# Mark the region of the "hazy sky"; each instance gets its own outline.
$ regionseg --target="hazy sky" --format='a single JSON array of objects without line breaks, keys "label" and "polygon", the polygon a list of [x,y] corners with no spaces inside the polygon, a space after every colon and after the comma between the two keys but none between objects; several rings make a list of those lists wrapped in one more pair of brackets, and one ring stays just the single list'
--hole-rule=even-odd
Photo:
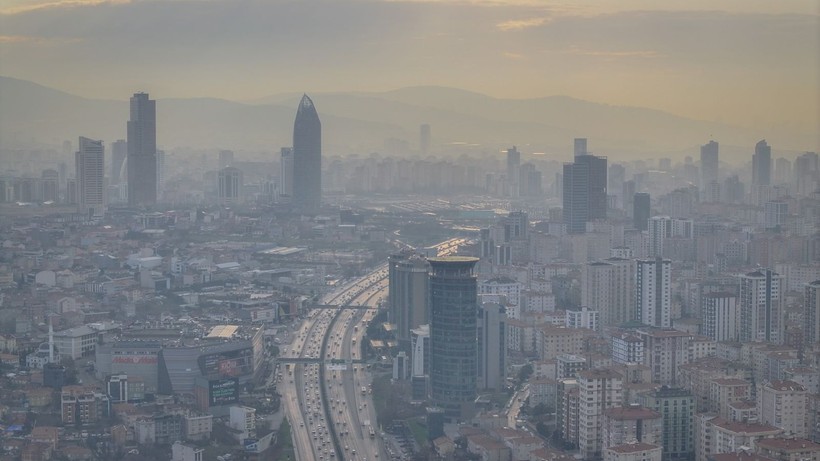
[{"label": "hazy sky", "polygon": [[269,0],[0,0],[0,74],[29,80],[88,97],[124,99],[138,89],[158,98],[204,96],[246,100],[283,92],[378,91],[417,85],[443,85],[477,91],[498,97],[535,97],[561,94],[603,103],[651,107],[699,119],[714,120],[764,130],[777,126],[786,131],[817,132],[820,125],[820,0],[685,0],[519,1],[329,0],[279,1]]}]

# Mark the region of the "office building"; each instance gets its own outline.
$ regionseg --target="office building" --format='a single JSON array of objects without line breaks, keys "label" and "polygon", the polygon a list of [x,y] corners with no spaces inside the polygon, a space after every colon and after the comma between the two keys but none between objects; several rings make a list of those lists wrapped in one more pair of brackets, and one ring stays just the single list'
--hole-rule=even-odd
[{"label": "office building", "polygon": [[126,174],[127,156],[128,152],[127,147],[127,142],[124,140],[117,140],[112,143],[111,148],[110,182],[111,185],[116,185],[126,181]]},{"label": "office building", "polygon": [[636,309],[636,320],[646,325],[664,328],[671,328],[671,260],[657,259],[636,260],[636,289],[635,293]]},{"label": "office building", "polygon": [[617,197],[617,204],[622,210],[625,204],[623,194],[623,184],[626,179],[626,168],[621,164],[613,164],[609,166],[608,173],[608,191]]},{"label": "office building", "polygon": [[579,405],[578,414],[578,435],[580,454],[583,459],[593,459],[602,457],[604,420],[606,410],[623,405],[623,379],[619,373],[606,369],[592,369],[578,372]]},{"label": "office building", "polygon": [[580,155],[575,157],[573,163],[563,164],[563,220],[567,227],[567,232],[571,234],[585,233],[587,222],[597,219],[605,219],[607,211],[607,158],[589,155]]},{"label": "office building", "polygon": [[566,321],[565,326],[568,328],[583,328],[595,331],[598,331],[600,327],[600,313],[596,310],[591,310],[586,307],[582,307],[578,308],[568,308],[566,311]]},{"label": "office building", "polygon": [[172,454],[171,461],[203,461],[204,449],[185,444],[179,441],[175,441],[172,446]]},{"label": "office building", "polygon": [[644,231],[648,230],[649,221],[651,213],[650,194],[648,193],[635,193],[633,197],[633,227],[639,231]]},{"label": "office building", "polygon": [[476,343],[477,325],[477,281],[472,269],[479,259],[468,257],[438,257],[427,259],[431,266],[430,287],[431,315],[430,331],[431,361],[430,373],[431,385],[431,395],[434,405],[444,410],[446,416],[451,419],[466,419],[472,415],[476,395],[477,357]]},{"label": "office building", "polygon": [[518,241],[524,241],[528,240],[529,217],[527,213],[522,211],[512,211],[503,219],[504,235],[505,242]]},{"label": "office building", "polygon": [[506,150],[507,174],[508,196],[512,198],[517,198],[520,193],[520,170],[521,158],[520,153],[515,146],[514,146]]},{"label": "office building", "polygon": [[612,257],[603,261],[590,263],[582,266],[581,287],[581,305],[586,306],[591,310],[599,312],[601,325],[606,327],[611,326],[619,326],[625,323],[635,320],[636,313],[634,300],[635,288],[634,276],[635,272],[635,265],[632,260]]},{"label": "office building", "polygon": [[150,206],[157,202],[157,166],[156,125],[156,111],[155,100],[150,100],[148,93],[136,93],[130,100],[130,118],[127,124],[127,150],[128,204],[134,207]]},{"label": "office building", "polygon": [[739,313],[736,294],[729,292],[711,292],[703,295],[701,320],[702,318],[701,333],[715,341],[737,341]]},{"label": "office building", "polygon": [[806,284],[804,291],[804,315],[805,335],[804,340],[805,344],[810,345],[820,342],[820,279]]},{"label": "office building", "polygon": [[782,343],[784,328],[784,277],[768,269],[761,269],[739,276],[739,331],[738,340],[742,342],[749,342],[762,341],[774,343]]},{"label": "office building", "polygon": [[396,338],[404,350],[410,343],[412,330],[429,323],[428,312],[429,308],[428,301],[429,294],[428,287],[428,264],[424,258],[413,252],[404,252],[392,255],[388,259],[388,321],[394,325]]},{"label": "office building", "polygon": [[576,157],[589,154],[587,150],[587,138],[574,138],[574,157]]},{"label": "office building", "polygon": [[292,202],[299,210],[307,212],[317,211],[320,206],[322,193],[321,176],[322,154],[321,123],[317,112],[312,100],[305,94],[300,101],[294,123],[293,142],[293,189]]},{"label": "office building", "polygon": [[491,389],[497,391],[503,390],[505,386],[507,361],[506,356],[507,349],[506,344],[506,313],[504,307],[496,303],[483,303],[478,311],[477,334],[477,366],[478,388],[483,389]]},{"label": "office building", "polygon": [[218,198],[219,204],[225,206],[238,204],[242,201],[243,179],[243,175],[242,171],[234,167],[228,167],[218,171]]},{"label": "office building", "polygon": [[719,178],[719,143],[712,140],[710,142],[702,146],[700,152],[700,168],[701,178],[700,187],[701,191],[706,191],[710,184],[718,182]]},{"label": "office building", "polygon": [[91,217],[104,215],[105,210],[104,161],[104,150],[102,141],[93,140],[83,137],[79,137],[79,150],[75,156],[76,176],[78,188],[78,209],[81,214]]},{"label": "office building", "polygon": [[764,139],[756,144],[752,160],[752,186],[766,186],[770,185],[771,179],[771,165],[772,161],[771,156],[771,148]]},{"label": "office building", "polygon": [[659,389],[640,395],[639,400],[643,406],[654,410],[661,414],[662,422],[662,435],[660,444],[663,448],[663,460],[681,460],[690,459],[694,451],[694,414],[695,410],[694,399],[690,391],[680,388],[673,388],[664,386]]},{"label": "office building", "polygon": [[282,147],[280,153],[280,185],[281,196],[292,197],[293,191],[294,160],[293,155],[293,149],[289,147]]}]

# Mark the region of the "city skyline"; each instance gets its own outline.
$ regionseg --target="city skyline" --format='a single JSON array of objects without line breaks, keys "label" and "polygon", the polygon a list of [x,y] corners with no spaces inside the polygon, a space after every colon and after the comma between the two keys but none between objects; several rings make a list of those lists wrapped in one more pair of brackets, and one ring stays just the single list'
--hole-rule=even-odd
[{"label": "city skyline", "polygon": [[[381,91],[416,85],[451,86],[503,98],[528,98],[563,95],[606,104],[649,107],[692,118],[722,122],[761,130],[774,125],[796,132],[815,132],[818,125],[818,10],[811,2],[687,2],[686,6],[634,0],[607,6],[585,1],[569,5],[536,1],[479,2],[391,1],[326,2],[319,7],[295,3],[251,2],[239,6],[233,2],[56,1],[14,0],[0,10],[2,74],[31,80],[88,97],[111,98],[140,88],[165,97],[213,97],[244,101],[287,92]],[[89,75],[87,63],[91,57],[111,63]],[[312,39],[295,41],[287,39],[292,29],[306,30]],[[214,59],[226,63],[221,73],[201,72]],[[128,24],[134,20],[151,29],[150,40]],[[118,50],[127,43],[132,57],[123,61]],[[226,31],[214,36],[209,26],[217,21]],[[278,62],[287,61],[292,72],[282,75]],[[254,57],[261,51],[273,58],[264,63]],[[137,64],[150,57],[155,64],[148,67]],[[54,25],[46,33],[40,25],[46,22]],[[191,27],[168,27],[181,21]],[[47,72],[58,64],[60,73]],[[189,19],[196,8],[197,22]]]}]

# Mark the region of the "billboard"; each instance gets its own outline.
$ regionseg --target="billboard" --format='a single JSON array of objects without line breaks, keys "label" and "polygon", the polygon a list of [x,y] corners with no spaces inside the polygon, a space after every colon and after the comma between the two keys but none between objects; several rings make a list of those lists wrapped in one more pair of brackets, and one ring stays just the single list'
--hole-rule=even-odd
[{"label": "billboard", "polygon": [[209,406],[216,406],[237,403],[239,398],[239,383],[237,378],[228,378],[226,379],[209,380],[208,384]]},{"label": "billboard", "polygon": [[253,351],[251,347],[247,347],[238,349],[203,354],[199,358],[199,365],[203,376],[213,377],[217,376],[222,378],[235,377],[253,374],[254,369],[253,358]]}]

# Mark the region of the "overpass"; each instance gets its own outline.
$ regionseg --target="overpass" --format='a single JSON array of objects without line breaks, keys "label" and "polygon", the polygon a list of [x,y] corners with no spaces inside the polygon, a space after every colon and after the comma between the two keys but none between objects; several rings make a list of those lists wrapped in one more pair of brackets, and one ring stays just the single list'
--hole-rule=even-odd
[{"label": "overpass", "polygon": [[343,309],[366,310],[378,310],[378,307],[374,306],[362,305],[332,305],[315,304],[307,307],[310,309],[321,309],[336,310]]},{"label": "overpass", "polygon": [[280,363],[308,364],[313,363],[321,363],[327,365],[336,365],[359,364],[363,364],[367,363],[366,360],[358,359],[326,359],[306,357],[302,357],[298,358],[277,358],[276,361]]}]

